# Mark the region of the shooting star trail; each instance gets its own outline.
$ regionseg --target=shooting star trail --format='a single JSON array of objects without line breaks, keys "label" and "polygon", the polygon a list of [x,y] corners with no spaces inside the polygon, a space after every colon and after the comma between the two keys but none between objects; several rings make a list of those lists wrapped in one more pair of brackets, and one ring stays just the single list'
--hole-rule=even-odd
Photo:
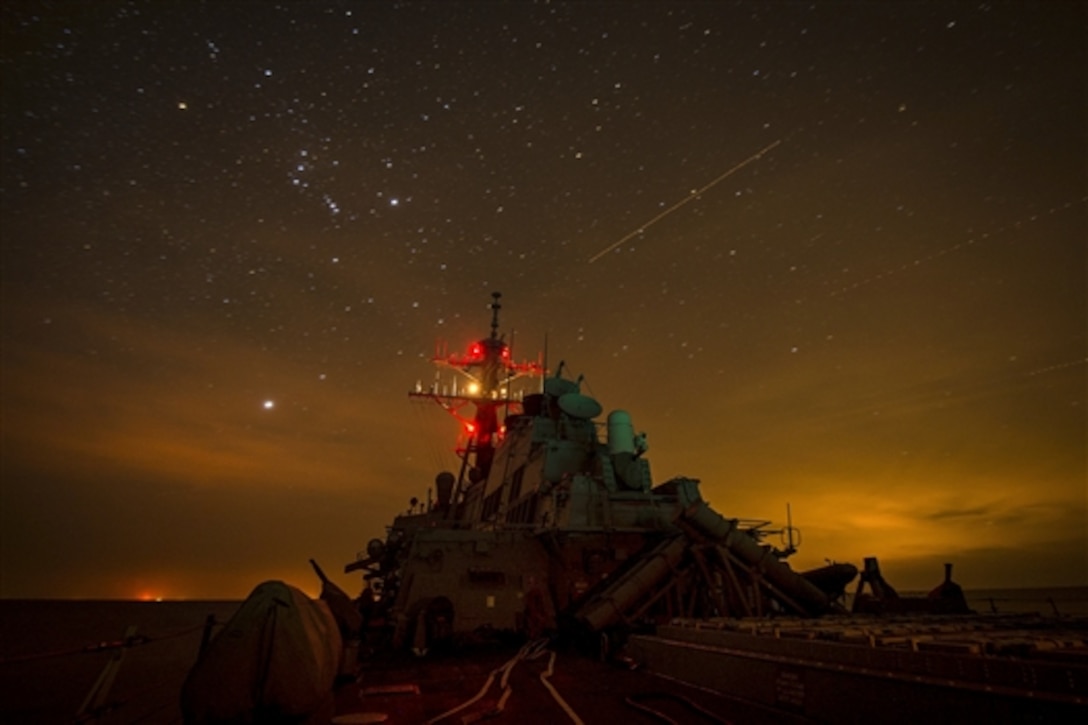
[{"label": "shooting star trail", "polygon": [[1068,201],[1060,206],[1050,208],[1046,214],[1038,213],[1019,220],[1013,223],[951,245],[893,268],[888,269],[880,273],[858,281],[829,293],[830,297],[843,296],[856,290],[876,283],[894,275],[898,275],[968,247],[980,245],[1001,234],[1022,229],[1040,220],[1067,210],[1078,204],[1088,203],[1088,197],[1083,197],[1078,200]]},{"label": "shooting star trail", "polygon": [[588,263],[592,263],[630,239],[642,233],[651,226],[707,191],[741,169],[753,162],[758,160],[764,155],[782,143],[782,139],[778,139],[751,156],[737,164],[701,188],[692,192],[686,197],[658,214],[647,222],[617,241],[607,247],[590,258]]}]

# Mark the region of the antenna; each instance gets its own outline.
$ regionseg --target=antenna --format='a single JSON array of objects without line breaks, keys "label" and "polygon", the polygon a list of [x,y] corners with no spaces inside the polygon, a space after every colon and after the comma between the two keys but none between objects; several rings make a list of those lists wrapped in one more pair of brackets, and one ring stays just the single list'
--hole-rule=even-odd
[{"label": "antenna", "polygon": [[547,365],[548,359],[548,335],[546,332],[544,336],[542,368],[541,369],[542,373],[540,377],[541,382],[540,385],[540,392],[544,393],[544,379],[547,374],[548,369]]},{"label": "antenna", "polygon": [[780,534],[780,539],[786,544],[786,548],[783,553],[786,557],[795,553],[801,542],[800,532],[792,526],[792,519],[791,506],[787,501],[787,524]]},{"label": "antenna", "polygon": [[502,296],[500,292],[493,292],[492,295],[493,301],[490,306],[493,312],[491,324],[491,339],[494,340],[498,339],[498,314],[501,307],[499,301]]},{"label": "antenna", "polygon": [[790,551],[794,551],[793,533],[791,509],[791,505],[787,501],[787,534],[788,548]]}]

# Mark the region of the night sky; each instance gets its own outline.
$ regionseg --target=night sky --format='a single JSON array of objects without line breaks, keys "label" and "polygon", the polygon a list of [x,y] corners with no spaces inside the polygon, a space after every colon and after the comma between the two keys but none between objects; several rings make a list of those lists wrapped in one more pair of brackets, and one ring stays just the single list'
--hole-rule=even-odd
[{"label": "night sky", "polygon": [[362,586],[341,568],[455,460],[456,423],[439,409],[406,399],[417,380],[430,381],[436,339],[459,349],[488,333],[490,292],[503,292],[502,326],[517,358],[563,360],[606,409],[624,408],[647,435],[655,481],[681,474],[701,479],[704,496],[724,515],[784,521],[787,503],[803,538],[796,568],[879,556],[886,577],[901,589],[935,586],[948,560],[965,587],[1088,584],[1088,485],[1086,481],[1086,67],[1086,12],[1083,2],[993,3],[225,3],[7,2],[2,13],[2,277],[2,540],[3,597],[242,597],[263,579],[281,578],[316,592],[310,556],[352,594]]}]

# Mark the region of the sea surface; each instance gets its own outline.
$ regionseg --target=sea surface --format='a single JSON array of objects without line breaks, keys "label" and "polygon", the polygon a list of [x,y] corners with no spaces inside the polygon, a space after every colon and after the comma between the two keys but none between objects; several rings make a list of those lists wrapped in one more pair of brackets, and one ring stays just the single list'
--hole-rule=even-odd
[{"label": "sea surface", "polygon": [[[99,644],[121,641],[127,628],[135,624],[137,636],[147,637],[147,642],[126,649],[108,700],[118,707],[95,723],[180,723],[179,694],[182,682],[197,656],[206,621],[210,614],[218,623],[215,633],[239,607],[240,601],[177,601],[155,602],[48,600],[0,600],[0,723],[76,723],[79,709],[116,649],[97,649]],[[1088,586],[1044,589],[1003,589],[966,591],[968,602],[978,612],[1055,614],[1088,616]]]}]

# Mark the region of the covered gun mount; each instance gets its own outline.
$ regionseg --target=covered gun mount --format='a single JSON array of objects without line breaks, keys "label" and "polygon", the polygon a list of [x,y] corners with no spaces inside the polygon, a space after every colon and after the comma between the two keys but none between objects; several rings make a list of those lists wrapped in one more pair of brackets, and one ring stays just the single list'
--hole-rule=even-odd
[{"label": "covered gun mount", "polygon": [[312,599],[296,588],[279,581],[267,581],[256,587],[225,627],[208,645],[188,674],[181,691],[181,708],[186,723],[239,722],[302,722],[311,717],[328,719],[332,715],[334,681],[340,670],[343,644],[337,622],[325,601]]}]

